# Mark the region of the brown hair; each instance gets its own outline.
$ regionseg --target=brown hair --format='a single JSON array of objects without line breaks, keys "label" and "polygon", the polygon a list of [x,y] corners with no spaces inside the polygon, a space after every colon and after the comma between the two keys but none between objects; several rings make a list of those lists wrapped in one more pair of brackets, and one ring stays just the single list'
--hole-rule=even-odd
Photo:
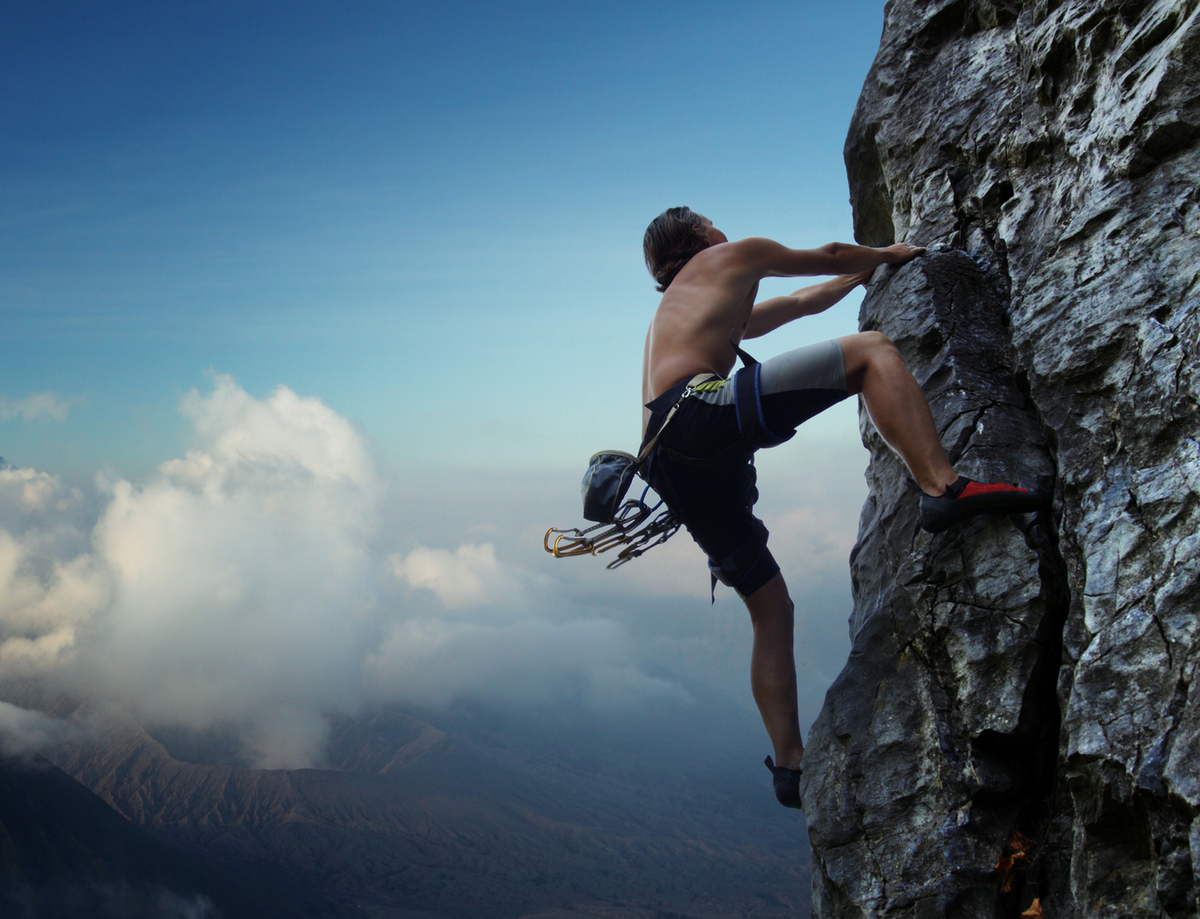
[{"label": "brown hair", "polygon": [[657,291],[664,292],[681,269],[695,254],[710,246],[709,240],[701,232],[702,225],[700,217],[687,207],[672,207],[663,212],[651,222],[644,235],[643,249],[646,265],[657,284]]}]

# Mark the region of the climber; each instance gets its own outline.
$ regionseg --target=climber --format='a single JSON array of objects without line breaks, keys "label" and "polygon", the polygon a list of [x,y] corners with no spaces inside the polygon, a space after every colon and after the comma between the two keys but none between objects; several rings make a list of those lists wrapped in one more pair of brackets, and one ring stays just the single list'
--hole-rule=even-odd
[{"label": "climber", "polygon": [[[922,528],[935,533],[978,514],[1028,512],[1040,507],[1040,497],[1008,485],[983,485],[958,476],[946,457],[925,397],[891,340],[879,332],[858,333],[791,351],[758,364],[740,349],[741,340],[761,336],[795,319],[829,309],[883,264],[902,265],[925,251],[902,242],[878,249],[834,242],[814,250],[789,249],[770,239],[752,237],[732,242],[708,219],[686,208],[671,208],[652,221],[644,237],[645,262],[663,295],[646,337],[643,370],[643,444],[652,438],[673,406],[679,406],[651,455],[646,477],[707,555],[712,578],[733,587],[746,604],[753,623],[751,689],[775,751],[766,758],[779,802],[790,807],[800,807],[798,786],[803,745],[799,724],[793,644],[794,607],[779,569],[767,547],[767,529],[750,511],[756,499],[753,451],[789,440],[799,424],[848,396],[861,394],[875,428],[906,464],[920,490],[919,517]],[[755,303],[761,278],[836,274],[833,279]],[[746,365],[729,379],[738,355]]]}]

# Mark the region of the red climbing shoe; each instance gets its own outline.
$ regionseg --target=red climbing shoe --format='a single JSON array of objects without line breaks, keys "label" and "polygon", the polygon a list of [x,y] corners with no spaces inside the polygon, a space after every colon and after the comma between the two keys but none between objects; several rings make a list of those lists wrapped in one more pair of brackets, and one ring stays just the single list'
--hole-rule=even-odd
[{"label": "red climbing shoe", "polygon": [[764,761],[765,765],[772,771],[776,798],[782,806],[799,809],[802,807],[799,793],[798,784],[802,771],[775,766],[772,757],[768,755]]},{"label": "red climbing shoe", "polygon": [[955,482],[947,487],[943,495],[935,497],[922,493],[919,505],[919,518],[921,527],[929,533],[938,533],[978,515],[997,514],[1028,513],[1039,510],[1043,505],[1042,496],[1024,489],[1003,484],[981,484],[961,476]]}]

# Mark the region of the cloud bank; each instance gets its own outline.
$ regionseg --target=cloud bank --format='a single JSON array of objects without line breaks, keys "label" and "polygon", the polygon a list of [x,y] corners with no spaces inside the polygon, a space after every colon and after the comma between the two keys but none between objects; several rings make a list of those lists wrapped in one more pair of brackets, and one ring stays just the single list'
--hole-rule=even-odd
[{"label": "cloud bank", "polygon": [[31,420],[41,417],[46,417],[61,422],[66,421],[71,403],[50,392],[34,393],[22,399],[16,399],[0,396],[0,422],[16,419]]},{"label": "cloud bank", "polygon": [[[319,762],[328,716],[375,702],[445,706],[465,699],[512,707],[568,700],[598,708],[635,704],[649,697],[687,699],[677,685],[643,673],[624,627],[609,619],[565,615],[548,594],[545,579],[500,563],[493,543],[395,549],[405,538],[395,520],[385,524],[388,484],[357,428],[321,402],[281,387],[262,400],[249,395],[229,377],[217,376],[210,393],[189,392],[180,406],[195,431],[196,445],[182,457],[165,462],[145,482],[104,482],[97,497],[66,487],[58,478],[30,469],[0,469],[0,665],[7,676],[39,680],[51,688],[118,704],[147,722],[201,730],[230,724],[240,729],[248,755],[260,766],[292,768]],[[0,737],[33,737],[39,716],[9,707],[0,710]]]},{"label": "cloud bank", "polygon": [[23,756],[35,753],[71,738],[75,732],[73,728],[65,722],[0,701],[0,754],[7,756]]}]

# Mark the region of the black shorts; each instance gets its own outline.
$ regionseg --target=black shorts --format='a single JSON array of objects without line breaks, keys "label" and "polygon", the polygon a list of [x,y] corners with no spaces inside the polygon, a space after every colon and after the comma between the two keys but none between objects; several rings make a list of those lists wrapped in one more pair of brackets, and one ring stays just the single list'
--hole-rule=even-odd
[{"label": "black shorts", "polygon": [[[847,397],[844,363],[839,342],[833,340],[795,350],[741,370],[730,380],[716,379],[698,385],[682,403],[658,442],[647,472],[648,480],[707,555],[713,577],[733,587],[744,599],[759,589],[780,570],[767,547],[768,529],[751,511],[757,498],[753,452],[789,440],[801,423]],[[646,438],[657,432],[665,415],[688,386],[684,380],[649,404],[652,414]]]}]

